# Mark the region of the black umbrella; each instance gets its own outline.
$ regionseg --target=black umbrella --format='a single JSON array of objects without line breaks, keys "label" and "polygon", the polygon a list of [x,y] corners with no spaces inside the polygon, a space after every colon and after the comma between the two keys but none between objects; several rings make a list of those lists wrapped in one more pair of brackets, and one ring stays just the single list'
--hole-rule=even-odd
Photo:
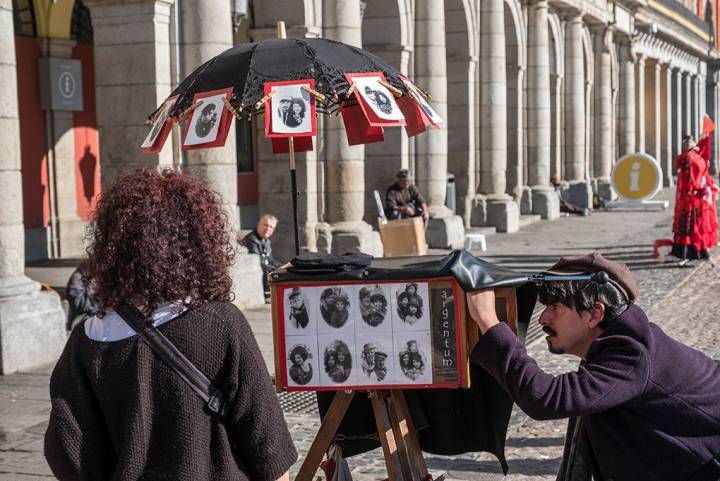
[{"label": "black umbrella", "polygon": [[[336,113],[345,106],[357,105],[345,73],[383,72],[387,82],[385,86],[397,97],[410,94],[397,69],[363,49],[332,40],[317,38],[285,38],[283,22],[278,22],[278,38],[233,47],[204,63],[188,76],[170,95],[178,97],[169,115],[182,120],[192,111],[194,94],[220,89],[233,88],[228,107],[235,116],[248,118],[264,112],[264,103],[269,98],[264,96],[264,83],[293,80],[314,79],[316,111],[327,114]],[[299,240],[297,202],[298,195],[295,166],[293,137],[289,137],[290,166],[296,254],[299,254]],[[418,89],[421,94],[429,98],[425,92]],[[160,108],[149,118],[153,119]]]}]

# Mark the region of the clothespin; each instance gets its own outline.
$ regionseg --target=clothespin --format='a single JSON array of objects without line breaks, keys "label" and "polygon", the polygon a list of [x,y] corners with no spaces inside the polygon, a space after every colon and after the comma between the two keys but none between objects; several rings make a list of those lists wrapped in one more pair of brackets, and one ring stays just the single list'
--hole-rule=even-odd
[{"label": "clothespin", "polygon": [[314,96],[317,100],[321,102],[325,102],[327,97],[323,94],[313,89],[306,85],[303,85],[301,88],[309,93]]},{"label": "clothespin", "polygon": [[276,94],[276,91],[270,91],[270,92],[259,100],[255,105],[255,110],[259,110],[270,98]]},{"label": "clothespin", "polygon": [[235,118],[240,119],[241,115],[238,111],[231,103],[227,98],[228,97],[223,97],[223,102],[227,109],[232,113]]},{"label": "clothespin", "polygon": [[384,86],[396,97],[401,97],[402,95],[402,91],[398,89],[386,81],[381,79],[379,83]]},{"label": "clothespin", "polygon": [[202,102],[198,101],[193,104],[180,114],[177,118],[177,122],[181,122],[187,119],[192,113],[196,108],[200,106]]},{"label": "clothespin", "polygon": [[150,114],[146,120],[146,124],[149,125],[154,125],[159,115],[162,111],[165,104],[163,102],[163,105],[162,105],[155,110],[152,114]]},{"label": "clothespin", "polygon": [[357,86],[355,82],[354,81],[344,95],[346,99],[349,99],[355,90]]}]

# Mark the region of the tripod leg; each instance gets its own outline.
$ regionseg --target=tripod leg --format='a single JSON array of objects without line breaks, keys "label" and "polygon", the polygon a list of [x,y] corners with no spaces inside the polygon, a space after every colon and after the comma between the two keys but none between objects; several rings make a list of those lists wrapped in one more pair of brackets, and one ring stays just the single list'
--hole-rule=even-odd
[{"label": "tripod leg", "polygon": [[371,391],[370,396],[379,438],[382,446],[387,469],[388,477],[388,481],[410,481],[410,478],[406,478],[403,474],[403,469],[397,444],[392,421],[388,408],[387,400],[388,396],[388,391],[380,390],[378,391]]},{"label": "tripod leg", "polygon": [[410,469],[412,470],[412,480],[425,481],[432,478],[428,472],[426,463],[422,453],[416,431],[410,415],[408,407],[404,393],[400,390],[390,390],[390,403],[398,420],[397,424],[402,434],[402,442],[405,448],[409,462]]}]

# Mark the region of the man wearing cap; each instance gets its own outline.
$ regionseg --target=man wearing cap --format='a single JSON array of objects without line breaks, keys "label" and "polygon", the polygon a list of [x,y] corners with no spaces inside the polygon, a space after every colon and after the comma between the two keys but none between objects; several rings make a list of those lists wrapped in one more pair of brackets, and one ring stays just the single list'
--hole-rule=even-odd
[{"label": "man wearing cap", "polygon": [[422,216],[423,221],[427,222],[429,215],[427,204],[415,185],[412,184],[410,175],[408,169],[400,169],[396,175],[396,182],[388,187],[386,195],[385,211],[387,219],[398,219]]},{"label": "man wearing cap", "polygon": [[584,256],[564,257],[549,270],[549,274],[607,273],[588,280],[549,281],[538,285],[538,298],[546,307],[539,319],[551,353],[576,355],[582,359],[577,371],[555,376],[542,371],[507,325],[497,320],[494,290],[486,289],[467,294],[469,311],[483,334],[470,358],[485,368],[502,386],[525,413],[537,420],[571,418],[559,480],[616,480],[720,480],[720,363],[670,338],[635,304],[639,289],[625,264],[609,261],[596,252]]}]

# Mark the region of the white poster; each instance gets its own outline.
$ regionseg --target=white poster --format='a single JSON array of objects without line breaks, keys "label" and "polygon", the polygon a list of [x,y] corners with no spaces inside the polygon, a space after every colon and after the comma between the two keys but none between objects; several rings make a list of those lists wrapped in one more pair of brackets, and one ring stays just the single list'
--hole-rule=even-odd
[{"label": "white poster", "polygon": [[321,365],[319,361],[317,341],[317,336],[286,336],[286,353],[285,357],[287,369],[287,378],[289,386],[303,387],[320,387],[320,375],[319,370]]},{"label": "white poster", "polygon": [[395,382],[398,384],[428,384],[432,383],[432,359],[431,340],[430,332],[416,332],[394,333],[394,343],[396,355],[396,363]]},{"label": "white poster", "polygon": [[168,100],[167,99],[161,107],[161,109],[156,118],[156,120],[147,136],[143,142],[140,148],[149,148],[153,146],[164,125],[168,118],[169,114],[177,99],[176,97]]},{"label": "white poster", "polygon": [[358,295],[354,304],[355,321],[355,331],[358,333],[368,332],[387,331],[392,331],[392,318],[390,298],[391,292],[389,284],[371,284],[359,286],[356,291]]},{"label": "white poster", "polygon": [[397,363],[393,362],[395,358],[391,332],[380,334],[380,336],[376,333],[359,333],[355,335],[356,343],[356,358],[359,364],[359,368],[356,375],[356,385],[392,384],[395,380],[394,368]]},{"label": "white poster", "polygon": [[183,145],[187,146],[203,144],[214,142],[217,138],[220,125],[224,109],[224,104],[223,99],[227,94],[223,93],[217,95],[200,98],[195,101],[201,104],[194,109]]},{"label": "white poster", "polygon": [[322,358],[322,368],[320,372],[320,384],[323,386],[352,386],[355,382],[355,372],[357,368],[357,360],[355,356],[356,347],[355,346],[354,333],[348,333],[326,334],[318,336],[319,353]]},{"label": "white poster", "polygon": [[312,115],[310,94],[305,90],[301,88],[303,85],[308,86],[310,84],[297,84],[295,85],[288,85],[272,86],[271,91],[276,93],[271,98],[272,121],[271,125],[273,133],[300,134],[304,134],[312,132],[312,128],[311,115]]},{"label": "white poster", "polygon": [[317,297],[319,315],[318,322],[318,332],[322,334],[327,333],[337,334],[338,333],[354,333],[354,315],[353,306],[356,301],[357,296],[353,294],[358,290],[353,286],[334,286],[336,287],[320,288],[313,289]]},{"label": "white poster", "polygon": [[363,97],[366,102],[378,117],[385,120],[396,121],[404,120],[405,118],[397,104],[392,93],[384,86],[380,83],[381,77],[377,76],[369,76],[365,77],[353,77],[352,79],[356,86],[356,92]]},{"label": "white poster", "polygon": [[409,331],[430,331],[429,306],[429,297],[428,284],[425,282],[412,283],[392,284],[391,288],[392,292],[391,298],[392,304],[393,326],[394,331],[398,332]]},{"label": "white poster", "polygon": [[286,335],[315,335],[317,332],[317,307],[316,303],[312,301],[312,292],[311,288],[296,287],[284,291],[284,310],[285,331]]}]

